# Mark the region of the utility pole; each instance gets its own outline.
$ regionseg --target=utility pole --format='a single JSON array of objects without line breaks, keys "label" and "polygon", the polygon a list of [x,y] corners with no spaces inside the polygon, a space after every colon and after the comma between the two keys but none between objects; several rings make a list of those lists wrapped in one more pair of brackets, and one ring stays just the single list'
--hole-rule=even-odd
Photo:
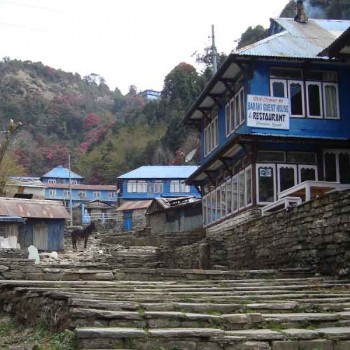
[{"label": "utility pole", "polygon": [[215,75],[217,71],[217,53],[215,43],[214,25],[212,25],[212,46],[211,50],[212,60],[212,65],[213,75]]},{"label": "utility pole", "polygon": [[69,204],[70,222],[70,226],[73,226],[73,222],[72,205],[72,194],[71,177],[71,158],[69,153],[68,157],[69,171]]}]

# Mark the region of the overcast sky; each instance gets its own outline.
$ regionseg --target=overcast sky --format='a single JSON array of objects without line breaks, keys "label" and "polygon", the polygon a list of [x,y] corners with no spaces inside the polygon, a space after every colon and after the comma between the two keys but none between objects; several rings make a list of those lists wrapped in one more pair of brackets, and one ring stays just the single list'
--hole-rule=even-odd
[{"label": "overcast sky", "polygon": [[174,1],[156,0],[0,0],[0,58],[8,56],[12,59],[39,61],[46,65],[69,72],[78,73],[82,76],[95,73],[105,78],[106,82],[113,91],[117,86],[125,95],[130,85],[135,85],[139,91],[147,89],[161,90],[165,76],[180,62],[194,63],[193,52],[202,52],[203,48],[210,45],[211,25],[215,25],[216,49],[227,54],[236,47],[236,41],[249,25],[263,24],[266,28],[269,24],[269,18],[278,16],[288,0],[218,0],[214,1],[202,0],[178,0]]}]

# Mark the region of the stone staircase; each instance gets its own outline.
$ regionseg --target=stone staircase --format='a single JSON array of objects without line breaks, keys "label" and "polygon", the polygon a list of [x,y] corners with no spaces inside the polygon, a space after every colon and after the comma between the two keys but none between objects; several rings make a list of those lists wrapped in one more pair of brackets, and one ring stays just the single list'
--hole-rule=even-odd
[{"label": "stone staircase", "polygon": [[[0,304],[4,310],[16,314],[18,318],[28,321],[40,318],[45,320],[52,327],[57,329],[66,328],[75,329],[79,349],[195,350],[350,350],[350,282],[323,277],[306,277],[280,278],[265,274],[266,278],[261,278],[256,270],[249,275],[254,277],[223,278],[209,279],[203,270],[197,279],[186,279],[189,271],[177,271],[180,278],[171,280],[135,281],[122,280],[96,281],[92,280],[80,281],[14,281],[4,280],[0,281]],[[241,272],[241,276],[249,276],[248,272]],[[208,276],[214,271],[208,271]]]},{"label": "stone staircase", "polygon": [[139,267],[150,268],[159,267],[158,248],[153,246],[130,246],[128,247],[120,246],[109,250],[108,259],[107,257],[106,261],[109,265],[118,268],[137,268]]}]

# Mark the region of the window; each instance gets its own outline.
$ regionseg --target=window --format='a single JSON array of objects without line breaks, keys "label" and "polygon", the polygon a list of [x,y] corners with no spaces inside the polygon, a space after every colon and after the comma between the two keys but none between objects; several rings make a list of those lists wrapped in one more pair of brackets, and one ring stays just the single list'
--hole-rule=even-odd
[{"label": "window", "polygon": [[163,193],[163,182],[161,181],[155,181],[153,185],[154,193]]},{"label": "window", "polygon": [[257,192],[258,204],[262,204],[272,202],[275,200],[275,195],[276,191],[275,184],[275,165],[263,164],[265,165],[257,165],[256,169],[257,171]]},{"label": "window", "polygon": [[338,85],[333,83],[325,83],[323,84],[324,106],[324,114],[325,118],[332,119],[338,119],[340,115],[339,111],[338,92]]},{"label": "window", "polygon": [[64,190],[64,194],[63,194],[65,198],[69,198],[70,196],[70,191],[68,190]]},{"label": "window", "polygon": [[143,180],[129,180],[127,183],[127,192],[130,193],[147,193],[147,182]]},{"label": "window", "polygon": [[252,204],[252,169],[250,165],[248,167],[240,171],[239,174],[229,178],[209,193],[204,196],[202,201],[204,225],[207,225],[246,207]]},{"label": "window", "polygon": [[49,189],[49,197],[56,197],[56,189]]},{"label": "window", "polygon": [[71,179],[71,184],[77,185],[75,184],[77,184],[77,180],[75,179]]},{"label": "window", "polygon": [[246,203],[245,203],[248,207],[248,205],[252,204],[252,170],[251,166],[250,166],[245,169],[245,187],[246,195],[245,193]]},{"label": "window", "polygon": [[259,151],[258,154],[258,161],[261,162],[285,162],[285,152],[279,151]]},{"label": "window", "polygon": [[290,104],[291,116],[294,117],[303,117],[304,115],[304,108],[303,97],[304,93],[303,86],[302,82],[294,81],[289,81],[288,84],[288,91],[290,100]]},{"label": "window", "polygon": [[190,191],[190,186],[188,186],[181,180],[171,180],[170,185],[170,192],[173,193],[189,193]]},{"label": "window", "polygon": [[56,184],[56,179],[49,179],[48,182],[50,184]]},{"label": "window", "polygon": [[324,152],[324,176],[326,181],[338,182],[343,183],[350,183],[350,151],[346,150],[328,150]]},{"label": "window", "polygon": [[116,193],[114,192],[108,192],[108,198],[115,198],[116,197]]},{"label": "window", "polygon": [[270,92],[271,96],[289,98],[290,102],[290,112],[292,117],[301,117],[335,119],[340,119],[338,93],[337,74],[334,72],[308,71],[304,74],[302,70],[292,69],[272,68],[270,72]]},{"label": "window", "polygon": [[226,215],[229,215],[232,211],[232,192],[231,179],[228,179],[226,182]]},{"label": "window", "polygon": [[218,145],[218,141],[219,137],[218,132],[218,116],[216,116],[207,126],[204,131],[204,148],[205,155],[207,155],[215,149]]},{"label": "window", "polygon": [[230,135],[244,122],[245,118],[245,103],[244,88],[242,87],[228,102],[225,107],[225,116],[226,134],[226,138]]},{"label": "window", "polygon": [[86,198],[86,191],[84,190],[80,190],[79,193],[79,198],[84,199]]},{"label": "window", "polygon": [[279,164],[277,165],[278,173],[278,193],[287,189],[294,186],[297,182],[297,166],[295,165]]},{"label": "window", "polygon": [[101,196],[101,192],[99,191],[94,191],[93,193],[93,197],[96,198],[100,198]]},{"label": "window", "polygon": [[307,108],[308,116],[314,118],[322,118],[323,113],[322,110],[321,89],[321,83],[319,82],[306,82],[307,92]]},{"label": "window", "polygon": [[238,209],[238,177],[237,175],[232,178],[232,194],[233,212],[237,211]]},{"label": "window", "polygon": [[309,180],[318,180],[317,167],[318,166],[308,165],[299,165],[298,170],[299,182],[303,182]]},{"label": "window", "polygon": [[202,201],[203,215],[203,226],[206,226],[208,222],[208,206],[207,202],[208,200],[206,196],[205,199],[204,197]]}]

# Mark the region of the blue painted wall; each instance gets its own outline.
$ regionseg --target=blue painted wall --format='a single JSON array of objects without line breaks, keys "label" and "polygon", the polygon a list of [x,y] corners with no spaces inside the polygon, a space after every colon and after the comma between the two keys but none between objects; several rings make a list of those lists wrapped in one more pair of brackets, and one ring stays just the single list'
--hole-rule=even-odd
[{"label": "blue painted wall", "polygon": [[[290,130],[284,130],[247,127],[247,119],[236,131],[227,138],[225,134],[225,106],[227,102],[223,100],[218,112],[219,118],[218,122],[219,126],[219,146],[204,158],[204,122],[203,118],[200,138],[201,140],[201,162],[215,158],[216,154],[233,138],[240,134],[266,134],[283,135],[303,137],[318,137],[335,139],[344,138],[350,138],[350,101],[348,88],[350,85],[350,68],[348,67],[334,65],[325,63],[323,64],[310,64],[309,69],[316,70],[337,72],[338,78],[339,105],[340,111],[340,119],[336,120],[325,119],[299,118],[290,118]],[[245,101],[247,94],[270,96],[270,67],[303,68],[294,62],[290,63],[260,62],[255,62],[254,71],[252,78],[244,81]]]},{"label": "blue painted wall", "polygon": [[[82,198],[80,198],[79,193],[81,190],[76,189],[72,189],[72,204],[74,205],[79,204],[83,202],[90,202],[88,201],[98,200],[109,203],[116,203],[117,201],[117,193],[116,191],[104,190],[84,190],[86,193],[86,197]],[[69,202],[69,197],[64,196],[64,191],[67,189],[55,188],[46,188],[45,191],[45,198],[47,199],[51,199],[60,200],[65,202]],[[51,189],[55,189],[56,191],[56,195],[54,196],[50,196],[49,191]],[[99,197],[94,197],[93,193],[95,192],[100,192],[101,196]],[[115,193],[115,197],[113,198],[109,197],[109,192],[113,192]]]},{"label": "blue painted wall", "polygon": [[52,251],[64,250],[64,235],[65,219],[51,219],[47,220],[43,219],[27,219],[27,222],[19,227],[19,233],[18,242],[20,243],[21,249],[26,248],[33,244],[34,239],[33,230],[34,225],[40,222],[44,222],[47,226],[48,238],[48,245],[47,250]]},{"label": "blue painted wall", "polygon": [[158,178],[154,180],[140,178],[139,180],[143,180],[150,184],[154,181],[163,181],[163,193],[145,193],[133,192],[131,193],[127,192],[127,179],[120,179],[122,186],[122,198],[126,200],[150,200],[159,197],[171,197],[190,196],[194,196],[197,198],[201,198],[201,196],[194,186],[190,186],[190,192],[170,192],[170,184],[171,180],[177,180],[184,181],[184,179],[162,179],[164,180]]}]

